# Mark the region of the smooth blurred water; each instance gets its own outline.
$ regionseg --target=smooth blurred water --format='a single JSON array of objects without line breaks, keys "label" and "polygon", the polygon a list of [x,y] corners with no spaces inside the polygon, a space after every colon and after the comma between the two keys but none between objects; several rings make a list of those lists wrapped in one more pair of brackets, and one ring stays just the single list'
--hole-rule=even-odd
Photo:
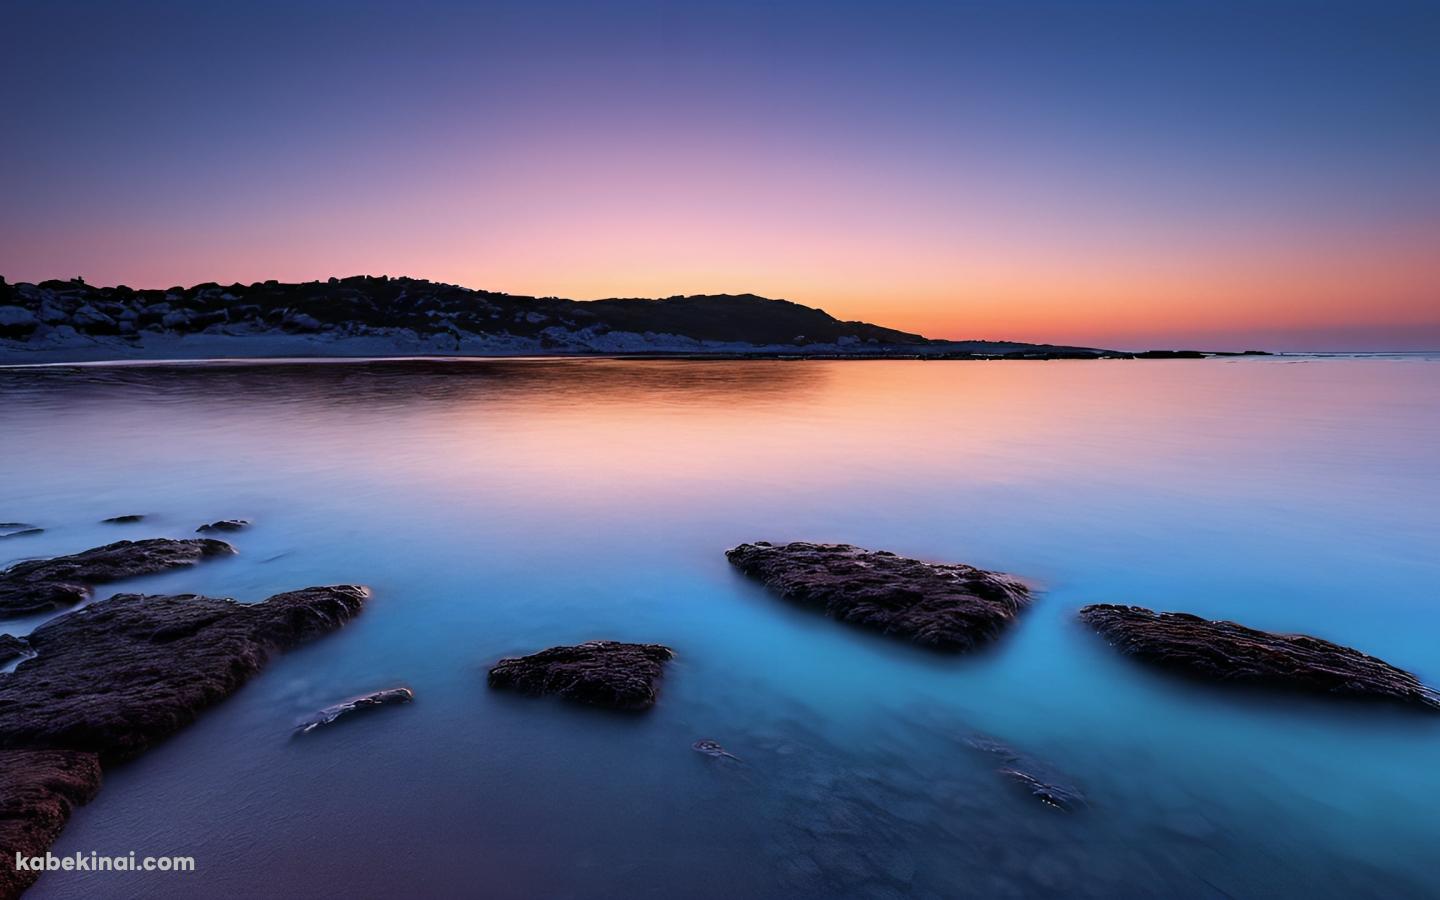
[{"label": "smooth blurred water", "polygon": [[[1440,683],[1440,361],[1417,358],[1071,362],[433,361],[0,370],[0,518],[44,525],[44,535],[0,540],[0,562],[79,550],[122,537],[184,536],[213,518],[252,518],[236,557],[99,591],[199,592],[250,600],[313,583],[365,582],[375,598],[354,624],[286,656],[187,731],[109,774],[99,798],[76,814],[54,851],[194,855],[197,874],[45,874],[33,897],[482,895],[491,897],[978,896],[1408,896],[1440,893],[1440,721],[1411,711],[1233,692],[1175,681],[1120,658],[1073,619],[1081,604],[1117,600],[1315,634],[1365,650]],[[1040,587],[1037,603],[996,647],[964,658],[937,657],[785,605],[729,570],[723,550],[752,539],[841,541],[1017,573]],[[650,714],[618,715],[488,691],[484,672],[499,657],[592,638],[664,642],[679,651]],[[1085,790],[1093,806],[1070,816],[1035,803],[962,742],[980,730],[1049,762]],[[289,733],[305,713],[358,692],[405,683],[418,699],[299,739]],[[745,762],[719,765],[689,748],[701,736],[717,739]],[[143,525],[100,526],[101,517],[145,512]]]}]

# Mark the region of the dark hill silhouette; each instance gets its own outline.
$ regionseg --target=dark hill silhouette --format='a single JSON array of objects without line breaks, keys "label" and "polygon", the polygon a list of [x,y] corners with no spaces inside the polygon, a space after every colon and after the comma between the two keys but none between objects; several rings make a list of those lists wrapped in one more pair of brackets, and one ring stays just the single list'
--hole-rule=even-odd
[{"label": "dark hill silhouette", "polygon": [[78,279],[11,284],[0,278],[0,363],[199,357],[595,354],[881,356],[1047,358],[1089,358],[1129,355],[1099,349],[1001,341],[946,341],[864,322],[839,320],[820,309],[752,294],[674,296],[660,300],[620,298],[585,301],[480,291],[421,279],[354,276],[302,283],[202,284],[158,290],[92,286]]}]

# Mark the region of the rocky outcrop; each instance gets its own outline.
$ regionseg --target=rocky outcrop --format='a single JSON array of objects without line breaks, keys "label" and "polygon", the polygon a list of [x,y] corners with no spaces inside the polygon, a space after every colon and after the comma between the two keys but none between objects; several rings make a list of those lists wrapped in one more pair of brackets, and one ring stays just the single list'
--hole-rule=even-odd
[{"label": "rocky outcrop", "polygon": [[342,718],[360,711],[374,709],[387,705],[409,703],[415,696],[410,688],[398,687],[381,690],[359,696],[325,708],[314,714],[297,728],[297,733],[308,733],[319,728],[330,725]]},{"label": "rocky outcrop", "polygon": [[1029,589],[1013,577],[960,564],[930,563],[848,545],[797,542],[781,545],[760,542],[743,544],[726,552],[727,559],[745,574],[760,581],[784,599],[821,610],[833,618],[940,651],[965,651],[996,638],[1030,601]]},{"label": "rocky outcrop", "polygon": [[105,761],[129,758],[192,721],[202,710],[229,695],[262,668],[271,655],[336,628],[358,613],[367,595],[363,588],[344,585],[312,588],[276,595],[261,603],[246,604],[194,595],[171,596],[122,594],[88,606],[40,626],[28,638],[37,657],[23,662],[0,682],[0,748],[83,750],[100,754]]},{"label": "rocky outcrop", "polygon": [[249,520],[239,519],[228,519],[226,520],[221,520],[199,526],[196,530],[197,533],[228,532],[233,532],[245,529],[250,525]]},{"label": "rocky outcrop", "polygon": [[1308,635],[1272,633],[1249,628],[1230,621],[1215,621],[1184,613],[1162,613],[1139,607],[1104,604],[1083,607],[1079,616],[1121,652],[1140,661],[1203,680],[1360,699],[1388,701],[1440,711],[1440,694],[1422,684],[1415,675],[1351,648]]},{"label": "rocky outcrop", "polygon": [[535,695],[555,695],[576,702],[618,709],[640,710],[650,707],[657,699],[656,685],[662,674],[664,664],[675,655],[670,648],[655,644],[639,644],[610,641],[593,641],[574,646],[558,646],[524,657],[502,659],[489,671],[489,686]]},{"label": "rocky outcrop", "polygon": [[207,539],[151,539],[138,541],[121,541],[67,556],[21,562],[0,573],[0,618],[23,616],[72,605],[88,598],[92,585],[161,572],[173,568],[191,565],[210,557],[235,553],[234,548],[225,542]]},{"label": "rocky outcrop", "polygon": [[127,514],[108,518],[101,520],[101,524],[131,524],[138,523],[144,520],[145,516],[142,514]]},{"label": "rocky outcrop", "polygon": [[0,669],[16,659],[30,655],[31,651],[28,642],[9,634],[0,634]]},{"label": "rocky outcrop", "polygon": [[16,855],[31,857],[44,854],[61,832],[75,807],[90,802],[100,787],[101,769],[98,757],[92,753],[61,750],[0,750],[0,898],[16,898],[38,878],[39,872],[15,867]]},{"label": "rocky outcrop", "polygon": [[43,533],[44,529],[27,523],[11,522],[0,523],[0,539],[31,535],[35,535]]},{"label": "rocky outcrop", "polygon": [[13,869],[13,848],[29,855],[44,852],[60,832],[73,806],[87,801],[98,787],[100,766],[133,756],[192,722],[200,712],[236,691],[276,653],[341,626],[360,611],[368,592],[362,587],[343,585],[311,588],[280,594],[255,605],[191,595],[167,596],[119,595],[70,613],[38,627],[28,638],[37,655],[0,679],[0,845],[7,855],[0,863],[0,896],[14,896],[34,878]]},{"label": "rocky outcrop", "polygon": [[1067,779],[1045,763],[994,738],[977,734],[966,738],[965,742],[970,748],[998,759],[1002,763],[997,773],[1043,804],[1062,811],[1073,812],[1088,805],[1084,794]]}]

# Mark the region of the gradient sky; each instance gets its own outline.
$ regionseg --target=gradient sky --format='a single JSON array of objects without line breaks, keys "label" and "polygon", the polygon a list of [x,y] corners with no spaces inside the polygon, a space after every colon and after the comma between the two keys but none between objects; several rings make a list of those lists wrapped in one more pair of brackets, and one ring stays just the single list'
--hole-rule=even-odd
[{"label": "gradient sky", "polygon": [[584,298],[751,291],[937,337],[1014,339],[1116,346],[1259,346],[1275,349],[1440,349],[1440,3],[1370,2],[842,2],[304,2],[92,2],[1,0],[0,273],[12,281],[74,276],[141,287],[371,273],[403,274],[516,293]]}]

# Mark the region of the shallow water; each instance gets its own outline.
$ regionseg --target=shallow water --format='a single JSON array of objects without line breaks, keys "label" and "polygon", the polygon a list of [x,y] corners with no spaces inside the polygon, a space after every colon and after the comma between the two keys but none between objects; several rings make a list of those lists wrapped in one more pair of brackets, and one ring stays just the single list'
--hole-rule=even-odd
[{"label": "shallow water", "polygon": [[[1071,362],[469,361],[0,370],[0,518],[44,525],[44,535],[0,540],[0,562],[82,549],[125,536],[185,536],[205,520],[249,517],[236,557],[99,591],[194,591],[249,600],[312,583],[365,582],[375,597],[352,626],[274,661],[260,677],[178,736],[109,774],[99,798],[76,814],[54,851],[194,855],[197,874],[45,874],[31,897],[483,895],[493,897],[1414,895],[1440,892],[1439,721],[1414,712],[1226,691],[1171,680],[1117,657],[1073,618],[1086,602],[1131,602],[1320,635],[1368,651],[1440,683],[1440,360],[1417,358]],[[1041,588],[1037,602],[997,646],[965,658],[937,657],[784,605],[730,571],[722,550],[751,539],[842,541],[1018,573]],[[649,715],[616,715],[488,691],[484,671],[497,657],[598,637],[669,643],[679,654]],[[983,731],[1043,760],[1085,790],[1090,808],[1069,815],[1035,803],[962,740]],[[297,739],[294,723],[349,694],[405,683],[418,699]],[[715,761],[689,748],[698,737],[716,738],[744,762]],[[100,526],[101,517],[145,512],[142,525]]]}]

